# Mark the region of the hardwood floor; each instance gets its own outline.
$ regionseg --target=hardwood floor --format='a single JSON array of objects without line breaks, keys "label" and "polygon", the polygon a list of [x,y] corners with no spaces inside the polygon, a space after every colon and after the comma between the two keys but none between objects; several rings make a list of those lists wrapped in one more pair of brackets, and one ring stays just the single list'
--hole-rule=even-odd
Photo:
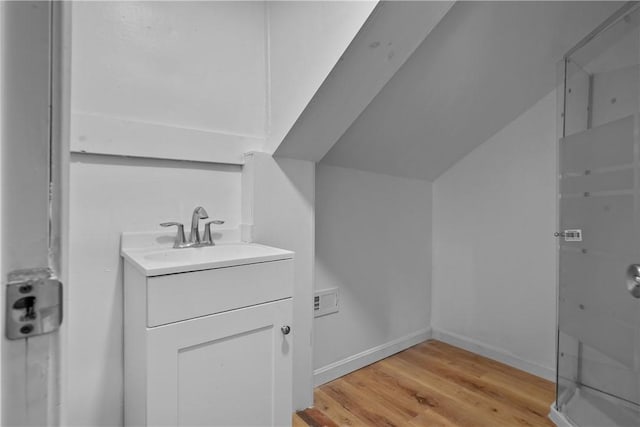
[{"label": "hardwood floor", "polygon": [[547,418],[549,407],[555,397],[555,387],[553,383],[495,361],[438,341],[430,340],[319,387],[314,390],[315,407],[294,414],[293,427],[346,426],[409,426],[477,427],[554,426]]}]

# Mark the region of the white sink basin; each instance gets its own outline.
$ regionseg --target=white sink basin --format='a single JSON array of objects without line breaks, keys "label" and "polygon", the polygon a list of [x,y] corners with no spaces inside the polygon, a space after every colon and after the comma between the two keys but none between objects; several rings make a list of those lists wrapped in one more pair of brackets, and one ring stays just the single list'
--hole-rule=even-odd
[{"label": "white sink basin", "polygon": [[293,258],[293,252],[253,243],[226,242],[212,246],[196,248],[160,248],[156,247],[130,248],[123,247],[122,255],[147,276],[153,276],[234,266]]}]

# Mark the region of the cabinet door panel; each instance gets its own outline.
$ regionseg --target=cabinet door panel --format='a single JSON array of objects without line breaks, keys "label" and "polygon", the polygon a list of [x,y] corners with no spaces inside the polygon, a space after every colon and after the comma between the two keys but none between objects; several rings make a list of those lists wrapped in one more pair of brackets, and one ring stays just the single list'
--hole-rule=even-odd
[{"label": "cabinet door panel", "polygon": [[283,335],[280,329],[282,325],[289,325],[291,320],[291,299],[274,302],[154,328],[149,330],[147,425],[200,426],[258,426],[290,424],[292,408],[291,381],[291,352],[292,334]]}]

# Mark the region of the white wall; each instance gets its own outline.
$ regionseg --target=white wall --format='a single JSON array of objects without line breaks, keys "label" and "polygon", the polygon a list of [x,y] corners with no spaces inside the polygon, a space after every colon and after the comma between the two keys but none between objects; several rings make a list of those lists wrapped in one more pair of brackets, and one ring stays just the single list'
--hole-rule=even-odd
[{"label": "white wall", "polygon": [[433,313],[432,322],[435,336],[463,345],[543,376],[552,377],[555,368],[556,270],[556,242],[553,234],[556,222],[556,95],[553,91],[434,181],[433,250]]},{"label": "white wall", "polygon": [[270,153],[274,152],[353,39],[376,5],[379,0],[367,0],[363,1],[285,1],[273,1],[267,3],[269,30],[270,101],[271,105],[270,124],[265,150]]},{"label": "white wall", "polygon": [[[266,77],[264,4],[260,2],[227,3],[137,2],[73,3],[71,109],[71,149],[81,151],[239,163],[243,152],[263,140],[266,123]],[[183,162],[73,154],[70,175],[70,269],[66,318],[68,341],[67,409],[65,425],[123,425],[122,267],[119,252],[120,232],[155,230],[161,221],[176,220],[188,224],[193,207],[203,205],[211,217],[225,220],[228,227],[238,227],[240,220],[241,167],[210,163]]]},{"label": "white wall", "polygon": [[122,263],[119,253],[120,232],[158,230],[160,222],[174,220],[189,224],[193,207],[203,205],[211,217],[226,220],[225,228],[239,226],[241,176],[240,167],[209,164],[185,163],[166,160],[123,159],[101,156],[76,154],[72,156],[70,182],[70,269],[69,282],[66,287],[69,303],[65,314],[68,332],[67,420],[63,420],[63,425],[88,426],[123,425],[123,338]]},{"label": "white wall", "polygon": [[425,181],[406,179],[319,164],[316,173],[316,290],[339,287],[340,308],[338,313],[316,318],[314,325],[314,362],[316,383],[324,382],[428,337],[431,287],[431,184]]},{"label": "white wall", "polygon": [[265,153],[253,153],[247,156],[242,176],[242,219],[247,232],[244,237],[247,240],[295,251],[294,267],[293,326],[294,351],[293,356],[293,383],[294,409],[300,410],[313,405],[312,359],[312,298],[313,286],[315,225],[314,220],[315,188],[315,163],[290,159],[276,159]]},{"label": "white wall", "polygon": [[[122,421],[122,292],[119,236],[122,231],[154,230],[161,221],[178,220],[187,223],[194,206],[203,205],[212,217],[224,219],[228,227],[240,226],[241,174],[240,166],[223,166],[218,163],[242,163],[245,151],[263,149],[273,108],[283,108],[282,121],[294,123],[296,109],[289,110],[290,95],[299,103],[311,95],[354,35],[371,5],[337,3],[279,4],[275,13],[277,56],[269,62],[269,18],[265,1],[248,2],[131,2],[73,3],[71,111],[71,140],[72,158],[70,182],[70,274],[68,286],[69,301],[66,319],[69,334],[66,425],[120,425]],[[296,333],[296,405],[311,404],[311,303],[313,272],[313,215],[314,163],[283,160],[276,167],[265,161],[264,180],[257,183],[255,236],[257,241],[296,250]],[[218,162],[200,163],[89,155],[82,152]],[[271,106],[269,66],[276,66],[278,102]],[[283,22],[289,7],[294,15],[305,15],[301,22]],[[294,73],[296,78],[291,87],[284,81]],[[287,34],[288,29],[296,29],[297,38]],[[282,210],[288,199],[290,209]]]},{"label": "white wall", "polygon": [[78,2],[73,4],[73,70],[76,93],[73,106],[74,120],[70,144],[74,151],[241,163],[243,153],[251,151],[274,152],[284,137],[374,8],[378,0],[329,2],[321,1],[289,2],[237,1],[189,2]]},{"label": "white wall", "polygon": [[73,2],[73,53],[72,58],[74,123],[72,127],[71,148],[77,151],[101,152],[240,163],[244,152],[259,147],[264,140],[266,125],[267,81],[265,2],[119,2]]}]

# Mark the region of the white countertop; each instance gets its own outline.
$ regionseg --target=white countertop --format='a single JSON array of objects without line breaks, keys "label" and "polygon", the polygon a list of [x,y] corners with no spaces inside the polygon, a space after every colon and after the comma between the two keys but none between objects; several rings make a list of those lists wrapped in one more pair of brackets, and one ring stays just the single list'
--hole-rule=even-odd
[{"label": "white countertop", "polygon": [[294,252],[255,243],[247,243],[225,239],[225,233],[228,238],[235,237],[234,232],[222,233],[220,240],[216,241],[216,245],[197,248],[172,248],[174,235],[163,232],[137,233],[123,233],[121,243],[121,254],[123,258],[148,277],[228,267],[289,259],[294,258]]}]

